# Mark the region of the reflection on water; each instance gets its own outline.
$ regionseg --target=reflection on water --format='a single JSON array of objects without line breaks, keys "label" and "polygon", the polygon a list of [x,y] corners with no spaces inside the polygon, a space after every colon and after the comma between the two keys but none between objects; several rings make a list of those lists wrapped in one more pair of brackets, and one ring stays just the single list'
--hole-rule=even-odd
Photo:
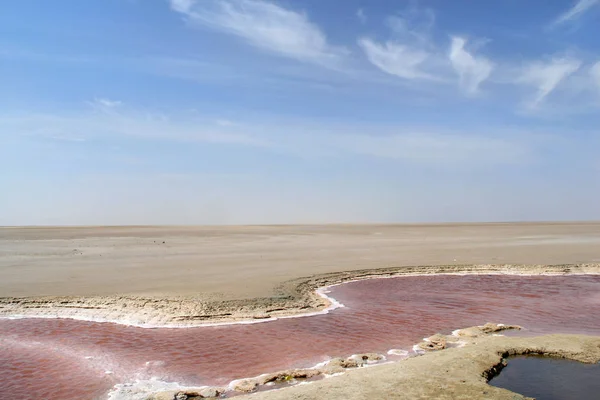
[{"label": "reflection on water", "polygon": [[390,349],[409,349],[422,338],[436,332],[449,333],[454,329],[491,321],[522,325],[528,328],[530,334],[550,332],[600,334],[600,304],[597,297],[600,290],[600,276],[539,277],[493,276],[428,276],[368,280],[332,287],[330,295],[347,306],[326,314],[257,324],[177,329],[144,329],[107,323],[38,319],[0,320],[0,399],[19,398],[79,399],[100,397],[115,384],[154,377],[189,385],[226,384],[231,380],[294,367],[308,367],[332,357],[364,352],[385,352]]},{"label": "reflection on water", "polygon": [[501,371],[500,375],[490,380],[490,385],[507,389],[520,394],[540,400],[562,400],[567,399],[590,400],[597,400],[600,396],[600,364],[585,364],[569,360],[530,356],[513,357],[508,360],[508,365]]}]

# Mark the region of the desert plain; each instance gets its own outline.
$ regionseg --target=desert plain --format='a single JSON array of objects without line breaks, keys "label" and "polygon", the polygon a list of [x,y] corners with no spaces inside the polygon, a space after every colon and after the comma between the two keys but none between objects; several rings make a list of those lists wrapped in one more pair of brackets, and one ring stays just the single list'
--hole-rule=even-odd
[{"label": "desert plain", "polygon": [[320,274],[376,268],[435,265],[508,264],[571,264],[600,262],[600,223],[508,223],[486,224],[256,226],[204,227],[131,226],[127,227],[0,227],[0,297],[52,296],[109,296],[113,295],[200,296],[207,299],[247,299],[270,296],[279,285],[292,279]]}]

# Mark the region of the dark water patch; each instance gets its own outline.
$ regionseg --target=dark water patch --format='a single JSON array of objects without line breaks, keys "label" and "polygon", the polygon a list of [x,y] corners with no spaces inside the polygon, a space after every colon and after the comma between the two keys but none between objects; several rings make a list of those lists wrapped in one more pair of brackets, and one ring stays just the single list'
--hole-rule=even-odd
[{"label": "dark water patch", "polygon": [[520,356],[507,359],[509,364],[494,378],[488,383],[493,386],[506,389],[539,400],[564,400],[568,399],[589,400],[598,400],[600,396],[600,364],[586,364],[570,360],[536,356]]}]

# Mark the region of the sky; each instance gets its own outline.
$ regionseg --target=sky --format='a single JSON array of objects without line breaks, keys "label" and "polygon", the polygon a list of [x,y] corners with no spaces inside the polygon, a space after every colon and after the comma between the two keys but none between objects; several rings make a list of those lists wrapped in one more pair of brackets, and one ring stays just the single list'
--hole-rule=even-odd
[{"label": "sky", "polygon": [[507,0],[503,1],[387,0],[21,0],[0,2],[0,225],[232,224],[588,220],[600,220],[600,0]]}]

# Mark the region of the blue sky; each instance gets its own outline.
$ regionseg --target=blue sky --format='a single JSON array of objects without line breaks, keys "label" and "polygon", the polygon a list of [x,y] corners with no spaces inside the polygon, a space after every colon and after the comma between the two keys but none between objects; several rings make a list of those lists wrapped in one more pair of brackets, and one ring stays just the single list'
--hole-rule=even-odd
[{"label": "blue sky", "polygon": [[0,5],[0,225],[41,224],[202,224],[560,220],[600,219],[600,7],[600,0],[413,1],[369,0],[53,0],[19,0]]}]

